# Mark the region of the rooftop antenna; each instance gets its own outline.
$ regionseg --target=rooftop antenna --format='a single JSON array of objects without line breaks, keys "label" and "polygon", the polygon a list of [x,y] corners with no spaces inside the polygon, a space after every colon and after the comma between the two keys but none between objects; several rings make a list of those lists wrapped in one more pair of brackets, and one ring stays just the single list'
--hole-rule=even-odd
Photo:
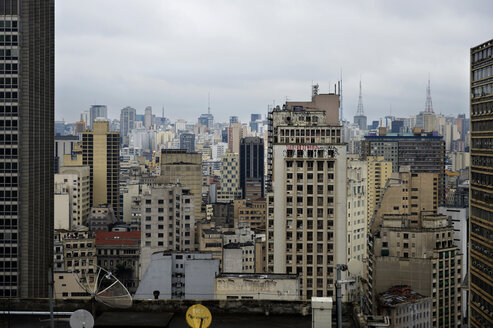
[{"label": "rooftop antenna", "polygon": [[342,69],[341,67],[340,74],[340,116],[339,114],[341,123],[343,120],[343,78]]},{"label": "rooftop antenna", "polygon": [[362,91],[362,86],[361,77],[360,75],[359,90],[359,96],[357,110],[357,116],[364,116],[363,102]]},{"label": "rooftop antenna", "polygon": [[433,108],[432,100],[431,95],[430,79],[430,75],[429,73],[428,80],[428,84],[426,92],[427,97],[426,95],[425,112],[428,113],[434,113]]},{"label": "rooftop antenna", "polygon": [[208,113],[210,116],[210,91],[208,94]]}]

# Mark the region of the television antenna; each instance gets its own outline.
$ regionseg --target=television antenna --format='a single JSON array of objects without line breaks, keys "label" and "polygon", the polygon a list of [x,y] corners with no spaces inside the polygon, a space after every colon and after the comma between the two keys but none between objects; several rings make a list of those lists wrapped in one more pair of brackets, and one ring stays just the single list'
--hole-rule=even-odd
[{"label": "television antenna", "polygon": [[132,306],[132,298],[126,287],[110,272],[96,265],[96,274],[86,272],[83,274],[76,273],[77,277],[77,281],[82,289],[89,293],[94,306],[94,301],[102,303],[111,308],[119,308],[124,309]]},{"label": "television antenna", "polygon": [[70,322],[69,320],[70,326],[72,328],[93,328],[94,324],[94,319],[90,312],[87,312],[89,311],[83,309],[79,309],[79,310],[74,311],[70,317]]}]

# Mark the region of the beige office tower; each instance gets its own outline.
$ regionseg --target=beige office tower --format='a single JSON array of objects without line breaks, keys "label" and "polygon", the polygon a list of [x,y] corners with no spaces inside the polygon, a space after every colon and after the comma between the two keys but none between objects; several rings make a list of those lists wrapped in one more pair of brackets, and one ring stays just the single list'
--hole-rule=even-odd
[{"label": "beige office tower", "polygon": [[[341,126],[327,123],[327,114],[326,110],[304,109],[301,105],[288,109],[275,109],[269,113],[269,158],[272,162],[269,172],[271,184],[267,197],[267,259],[268,273],[298,274],[301,278],[301,297],[306,300],[314,296],[322,297],[335,295],[334,291],[336,271],[336,263],[346,263],[346,147],[341,140]],[[335,117],[339,106],[334,107]]]},{"label": "beige office tower", "polygon": [[[80,146],[82,153],[82,165],[90,166],[91,203],[91,207],[106,204],[112,207],[116,216],[120,218],[119,209],[119,166],[120,168],[119,153],[120,138],[118,132],[109,131],[109,121],[95,121],[93,124],[93,130],[87,130],[83,132]],[[75,161],[74,164],[80,164]]]},{"label": "beige office tower", "polygon": [[[64,219],[69,221],[67,229],[69,230],[73,227],[85,224],[89,215],[90,207],[90,168],[87,166],[61,166],[59,174],[55,174],[55,192],[65,191],[69,196],[69,217]],[[60,228],[56,221],[55,219],[55,229]],[[54,206],[57,206],[56,201]]]},{"label": "beige office tower", "polygon": [[348,155],[347,164],[347,262],[354,260],[362,262],[366,256],[367,215],[367,161],[358,159],[358,155]]},{"label": "beige office tower", "polygon": [[375,210],[380,201],[386,184],[388,180],[392,174],[392,162],[384,160],[384,156],[369,156],[366,158],[367,164],[367,203],[368,229],[371,220],[375,212]]},{"label": "beige office tower", "polygon": [[240,140],[245,137],[247,136],[247,128],[241,125],[243,124],[237,122],[236,123],[232,123],[228,128],[228,148],[231,152],[239,154],[240,150]]},{"label": "beige office tower", "polygon": [[222,156],[221,160],[220,179],[220,189],[217,193],[217,202],[230,202],[236,199],[241,198],[240,177],[239,170],[239,155],[236,153],[229,152]]},{"label": "beige office tower", "polygon": [[197,220],[205,217],[205,213],[201,212],[202,198],[202,157],[200,153],[190,153],[185,150],[179,149],[163,149],[161,152],[161,174],[164,178],[163,183],[176,183],[178,182],[182,185],[189,188],[194,197],[194,215]]},{"label": "beige office tower", "polygon": [[432,327],[462,327],[461,308],[461,285],[462,278],[461,265],[462,257],[457,246],[454,245],[454,234],[453,227],[449,225],[446,216],[438,215],[436,207],[438,200],[438,175],[433,173],[413,173],[401,171],[398,178],[392,178],[389,182],[371,225],[368,247],[368,287],[367,291],[368,309],[377,315],[377,296],[395,285],[409,285],[416,293],[432,298]]}]

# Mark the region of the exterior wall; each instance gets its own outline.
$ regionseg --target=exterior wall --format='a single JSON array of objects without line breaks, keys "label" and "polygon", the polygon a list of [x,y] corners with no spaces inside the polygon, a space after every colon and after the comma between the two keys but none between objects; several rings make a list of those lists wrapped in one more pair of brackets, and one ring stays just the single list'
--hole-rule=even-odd
[{"label": "exterior wall", "polygon": [[243,272],[243,263],[242,250],[239,246],[238,248],[224,248],[223,251],[222,269],[221,272],[226,273],[236,273]]},{"label": "exterior wall", "polygon": [[240,185],[242,192],[242,199],[256,199],[264,196],[264,140],[258,137],[248,137],[246,138],[242,138],[240,142],[239,166],[240,180]]},{"label": "exterior wall", "polygon": [[278,300],[300,300],[299,288],[300,289],[299,279],[294,275],[284,278],[277,278],[276,275],[267,275],[260,277],[253,275],[243,275],[240,277],[232,275],[223,274],[215,278],[215,299],[220,300],[245,299]]},{"label": "exterior wall", "polygon": [[64,165],[64,155],[70,155],[74,148],[74,147],[79,140],[79,136],[55,136],[55,173],[59,173],[59,168]]},{"label": "exterior wall", "polygon": [[370,222],[381,199],[382,198],[384,189],[388,180],[391,176],[392,172],[392,161],[385,161],[383,156],[367,156],[367,167],[368,171],[367,176],[367,203],[368,227],[369,229]]},{"label": "exterior wall", "polygon": [[305,102],[296,102],[290,101],[286,102],[287,109],[292,109],[292,108],[301,106],[308,111],[314,110],[325,111],[325,123],[333,125],[339,124],[339,116],[340,100],[338,94],[318,94],[316,95],[312,95],[312,100]]},{"label": "exterior wall", "polygon": [[87,166],[64,166],[59,169],[59,173],[54,176],[56,190],[62,188],[67,191],[70,197],[70,214],[68,218],[70,221],[69,229],[74,226],[85,224],[88,218],[90,209],[90,168]]},{"label": "exterior wall", "polygon": [[141,280],[135,296],[136,299],[154,299],[153,291],[158,290],[160,291],[159,299],[213,299],[214,293],[214,278],[219,272],[219,260],[213,259],[211,254],[203,253],[169,253],[157,252],[152,255],[151,262],[145,274]]},{"label": "exterior wall", "polygon": [[90,232],[84,231],[68,231],[61,234],[61,238],[63,246],[64,267],[66,271],[76,273],[81,277],[87,277],[87,283],[90,284],[95,281],[96,268],[97,260],[94,235]]},{"label": "exterior wall", "polygon": [[70,197],[68,193],[55,193],[54,198],[54,229],[64,229],[69,230],[71,225],[71,218],[70,220],[71,214]]},{"label": "exterior wall", "polygon": [[493,87],[491,80],[493,73],[493,38],[481,44],[470,49],[470,58],[471,104],[470,108],[471,126],[470,133],[471,145],[470,151],[471,159],[471,191],[470,208],[471,212],[469,229],[470,239],[470,267],[469,288],[470,292],[469,311],[469,323],[471,327],[493,326],[493,291],[492,280],[493,264],[492,260],[493,254],[492,238],[493,232],[493,196],[492,192],[493,184],[493,163],[491,137],[493,130]]},{"label": "exterior wall", "polygon": [[398,328],[417,327],[424,327],[422,328],[432,327],[432,302],[430,298],[426,298],[413,302],[407,302],[396,305],[390,308],[384,308],[385,315],[389,316],[392,327]]},{"label": "exterior wall", "polygon": [[70,272],[55,272],[53,277],[54,285],[54,299],[62,299],[79,298],[90,299],[89,294],[81,287],[77,281],[77,277],[74,273]]},{"label": "exterior wall", "polygon": [[249,201],[245,200],[234,200],[234,221],[235,227],[242,223],[247,223],[251,229],[256,228],[265,227],[266,219],[266,201],[267,200],[263,199]]}]

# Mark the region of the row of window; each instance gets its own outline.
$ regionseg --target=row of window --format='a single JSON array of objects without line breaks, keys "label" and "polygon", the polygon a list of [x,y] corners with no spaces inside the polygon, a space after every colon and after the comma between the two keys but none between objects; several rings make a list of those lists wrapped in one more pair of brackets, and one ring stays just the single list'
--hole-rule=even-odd
[{"label": "row of window", "polygon": [[480,61],[487,59],[492,58],[493,47],[489,47],[489,48],[479,51],[472,55],[471,61],[473,64]]}]

